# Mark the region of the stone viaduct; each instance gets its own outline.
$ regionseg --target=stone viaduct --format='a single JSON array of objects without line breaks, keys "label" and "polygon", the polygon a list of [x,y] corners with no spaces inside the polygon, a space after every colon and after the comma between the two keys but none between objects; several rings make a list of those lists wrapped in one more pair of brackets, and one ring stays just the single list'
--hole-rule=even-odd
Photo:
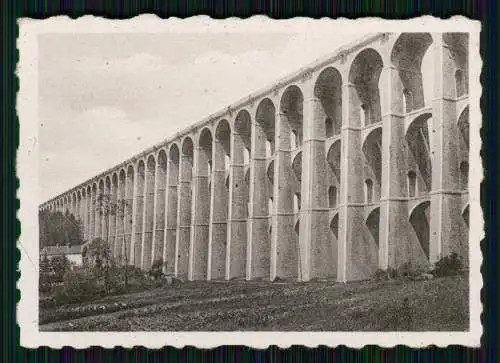
[{"label": "stone viaduct", "polygon": [[[379,33],[364,38],[240,101],[112,168],[42,204],[39,209],[72,213],[81,223],[86,241],[99,236],[107,240],[115,256],[147,271],[156,259],[165,260],[167,272],[192,280],[245,278],[249,280],[287,278],[303,280],[330,278],[346,281],[368,278],[379,268],[397,267],[408,261],[420,264],[434,263],[441,257],[454,252],[468,259],[468,155],[469,151],[468,66],[469,38],[467,33]],[[102,213],[103,199],[118,207],[116,213]],[[430,60],[430,67],[421,67],[424,57]]]}]

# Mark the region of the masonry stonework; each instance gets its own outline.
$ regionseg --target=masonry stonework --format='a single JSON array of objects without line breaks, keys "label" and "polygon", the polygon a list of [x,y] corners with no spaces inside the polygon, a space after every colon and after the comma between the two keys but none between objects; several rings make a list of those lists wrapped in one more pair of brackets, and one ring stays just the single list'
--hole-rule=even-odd
[{"label": "masonry stonework", "polygon": [[[102,238],[108,241],[113,255],[120,261],[148,270],[157,259],[166,262],[165,271],[190,280],[291,278],[301,280],[332,278],[343,282],[369,278],[378,269],[394,268],[406,263],[430,264],[454,252],[468,260],[468,154],[469,150],[468,65],[469,38],[467,33],[382,33],[365,38],[239,102],[111,169],[42,204],[39,209],[71,213],[80,221],[84,239]],[[425,57],[432,67],[421,67]],[[111,214],[109,205],[116,206]]]}]

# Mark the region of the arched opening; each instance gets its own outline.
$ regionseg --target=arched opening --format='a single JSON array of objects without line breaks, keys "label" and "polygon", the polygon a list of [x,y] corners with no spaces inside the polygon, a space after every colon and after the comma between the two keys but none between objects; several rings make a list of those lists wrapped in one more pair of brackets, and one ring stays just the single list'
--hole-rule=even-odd
[{"label": "arched opening", "polygon": [[407,113],[425,106],[424,89],[424,82],[422,68],[423,59],[427,56],[427,52],[432,42],[432,36],[428,33],[402,33],[395,43],[391,55],[391,60],[392,64],[398,71],[400,83],[396,87],[400,87],[402,96],[401,103],[401,109]]},{"label": "arched opening", "polygon": [[430,201],[424,201],[416,206],[412,211],[410,215],[410,223],[415,232],[421,246],[428,259],[429,257],[429,247],[430,225],[429,215],[430,211]]},{"label": "arched opening", "polygon": [[290,85],[285,91],[281,99],[280,108],[285,127],[284,130],[288,129],[289,138],[287,139],[285,134],[281,135],[281,139],[282,147],[293,149],[298,148],[302,146],[303,132],[303,96],[300,88],[294,85]]},{"label": "arched opening", "polygon": [[371,179],[366,179],[365,182],[365,202],[368,203],[372,203],[373,201],[373,183]]},{"label": "arched opening", "polygon": [[463,190],[467,190],[468,188],[468,179],[469,169],[469,165],[467,161],[462,161],[460,164],[460,189]]},{"label": "arched opening", "polygon": [[366,225],[368,229],[373,240],[377,246],[378,248],[379,244],[379,237],[380,215],[380,208],[378,207],[374,209],[373,209],[368,216],[366,221]]},{"label": "arched opening", "polygon": [[231,156],[231,131],[229,123],[227,120],[223,119],[218,124],[215,133],[215,146],[214,173],[213,179],[214,187],[214,200],[218,209],[217,214],[221,216],[221,219],[227,219],[229,206],[229,195],[228,193],[229,185],[225,186],[226,180],[226,175],[229,171]]},{"label": "arched opening", "polygon": [[409,171],[407,175],[408,181],[408,194],[410,198],[415,197],[416,195],[417,188],[416,185],[417,177],[415,172],[413,171]]},{"label": "arched opening", "polygon": [[274,154],[275,134],[275,116],[276,112],[274,104],[269,98],[265,98],[258,105],[256,113],[256,126],[255,130],[256,134],[255,150],[253,151],[256,155],[256,157],[262,157],[269,158]]},{"label": "arched opening", "polygon": [[274,182],[274,160],[273,160],[269,163],[266,174],[268,179],[272,186]]},{"label": "arched opening", "polygon": [[350,105],[352,105],[351,115],[355,120],[360,120],[360,126],[367,126],[381,121],[381,110],[379,86],[378,86],[380,74],[383,67],[382,59],[378,52],[373,49],[369,48],[360,52],[355,58],[349,71],[349,81],[354,87],[354,92],[350,92]]},{"label": "arched opening", "polygon": [[297,191],[294,195],[294,213],[298,213],[300,211],[301,207],[301,194],[298,192]]},{"label": "arched opening", "polygon": [[[251,117],[248,111],[244,110],[241,110],[236,117],[235,122],[234,155],[233,157],[236,163],[240,165],[248,165],[251,153]],[[232,217],[238,219],[248,219],[247,207],[249,200],[249,183],[245,182],[244,168],[240,168],[238,173],[233,173],[233,198],[234,212]],[[246,244],[246,234],[242,238],[245,240],[239,242]]]},{"label": "arched opening", "polygon": [[325,125],[325,136],[328,138],[339,134],[342,126],[342,79],[339,71],[332,67],[328,67],[320,73],[316,81],[314,89],[314,95],[319,99],[322,106],[322,112],[326,118]]},{"label": "arched opening", "polygon": [[272,215],[273,211],[273,198],[271,197],[269,198],[268,199],[268,209],[269,213],[268,214],[269,216]]},{"label": "arched opening", "polygon": [[427,192],[430,190],[432,183],[432,171],[431,156],[429,136],[432,122],[431,119],[431,114],[423,114],[411,122],[406,134],[406,141],[410,150],[409,159],[409,167],[413,169],[417,173],[416,178],[423,181],[420,192]]},{"label": "arched opening", "polygon": [[328,192],[330,208],[337,208],[338,193],[340,186],[341,170],[340,166],[341,160],[341,141],[337,139],[330,147],[327,154],[327,164],[329,167],[327,171],[328,175],[329,184],[329,188]]},{"label": "arched opening", "polygon": [[112,201],[111,192],[111,177],[107,176],[104,183],[104,192],[102,196],[102,239],[106,241],[111,248],[110,234],[111,210]]},{"label": "arched opening", "polygon": [[455,95],[457,98],[469,93],[468,76],[468,71],[469,67],[468,60],[469,34],[464,32],[465,33],[443,33],[443,41],[446,46],[445,50],[447,53],[447,59],[451,59],[451,64],[454,69],[449,75],[449,76],[454,78],[448,79],[448,86],[453,87],[453,82],[455,87]]},{"label": "arched opening", "polygon": [[100,238],[104,240],[103,232],[104,228],[103,227],[104,223],[105,211],[105,199],[104,180],[100,178],[98,185],[95,208],[95,215],[96,213],[95,222],[95,238]]},{"label": "arched opening", "polygon": [[365,177],[365,199],[367,203],[378,202],[381,182],[382,158],[381,154],[382,132],[382,128],[378,127],[373,130],[370,133],[366,138],[363,144],[363,148],[362,148],[365,159],[364,175]]}]

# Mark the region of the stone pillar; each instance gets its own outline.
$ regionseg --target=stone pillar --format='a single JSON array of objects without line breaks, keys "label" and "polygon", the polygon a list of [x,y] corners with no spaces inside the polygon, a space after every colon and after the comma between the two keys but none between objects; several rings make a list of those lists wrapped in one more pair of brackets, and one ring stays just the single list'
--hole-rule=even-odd
[{"label": "stone pillar", "polygon": [[311,95],[309,99],[304,100],[304,121],[302,155],[303,164],[301,182],[300,238],[299,242],[302,272],[301,280],[308,281],[313,278],[324,278],[335,275],[333,250],[329,236],[329,217],[327,185],[328,181],[325,151],[325,126],[324,121],[326,117],[324,113],[319,99]]},{"label": "stone pillar", "polygon": [[168,160],[168,167],[167,176],[168,180],[166,200],[166,224],[164,241],[163,258],[164,262],[166,262],[166,271],[164,272],[171,274],[176,272],[175,265],[177,259],[176,256],[176,242],[177,228],[178,206],[178,192],[179,170],[179,156],[177,150],[176,160],[172,160],[172,152],[171,150]]},{"label": "stone pillar", "polygon": [[93,212],[94,214],[94,237],[97,238],[101,238],[102,240],[102,215],[100,205],[102,205],[102,198],[103,192],[100,188],[100,185],[98,184],[95,195],[94,200]]},{"label": "stone pillar", "polygon": [[147,167],[146,165],[145,178],[144,200],[143,215],[143,219],[142,223],[143,227],[141,250],[141,269],[147,271],[151,269],[153,252],[152,250],[155,206],[154,207],[155,197],[155,165],[150,165],[149,160]]},{"label": "stone pillar", "polygon": [[87,217],[87,201],[86,192],[84,196],[83,192],[82,195],[80,206],[80,219],[82,234],[82,238],[87,241],[87,222],[88,224]]},{"label": "stone pillar", "polygon": [[228,240],[226,254],[226,279],[228,280],[233,278],[244,277],[246,270],[246,252],[247,230],[246,226],[248,214],[247,209],[247,204],[248,188],[245,182],[245,169],[243,153],[245,146],[243,141],[239,134],[233,129],[231,135],[231,155],[229,197],[229,201]]},{"label": "stone pillar", "polygon": [[461,245],[460,228],[456,227],[461,217],[461,195],[458,184],[458,175],[457,144],[458,136],[456,126],[456,102],[453,55],[450,49],[443,41],[443,33],[433,34],[434,60],[434,96],[432,104],[432,137],[431,141],[432,179],[430,222],[430,235],[429,258],[431,263],[435,263],[442,257],[455,252],[466,256],[466,246]]},{"label": "stone pillar", "polygon": [[113,254],[115,258],[123,264],[125,259],[124,257],[125,235],[124,231],[125,225],[125,187],[126,179],[120,176],[124,174],[120,174],[117,183],[117,189],[116,220],[116,227],[115,248]]},{"label": "stone pillar", "polygon": [[266,139],[266,135],[262,124],[258,121],[252,123],[252,158],[250,162],[250,181],[249,202],[250,206],[249,211],[250,217],[248,221],[249,237],[247,248],[247,266],[246,277],[248,281],[257,278],[268,278],[270,269],[270,242],[268,230],[269,225],[268,218],[268,200],[266,164],[266,152],[265,147]]},{"label": "stone pillar", "polygon": [[191,222],[192,177],[192,168],[193,156],[182,153],[181,158],[180,166],[178,198],[179,203],[178,208],[177,231],[176,237],[175,270],[175,274],[177,277],[186,278],[188,274],[189,260],[189,254]]},{"label": "stone pillar", "polygon": [[210,227],[209,254],[209,260],[208,279],[221,279],[225,277],[227,234],[228,204],[229,194],[225,182],[226,171],[225,170],[225,157],[226,153],[222,141],[216,138],[214,143],[212,163],[211,182],[211,190]]},{"label": "stone pillar", "polygon": [[132,242],[133,250],[131,263],[136,267],[141,268],[142,256],[142,245],[144,202],[144,190],[145,176],[144,165],[141,160],[138,165],[137,172],[135,176],[134,193],[132,236]]},{"label": "stone pillar", "polygon": [[342,88],[342,110],[343,116],[342,133],[341,174],[340,191],[339,218],[338,263],[337,280],[343,282],[359,279],[361,274],[356,267],[357,263],[356,259],[360,260],[363,256],[356,256],[352,254],[353,243],[363,243],[364,207],[363,182],[362,178],[364,161],[362,154],[362,141],[359,112],[356,112],[357,92],[353,84],[344,84]]},{"label": "stone pillar", "polygon": [[89,230],[90,236],[90,241],[92,241],[95,237],[96,239],[96,231],[95,227],[96,223],[96,207],[97,189],[94,190],[92,187],[91,193],[90,208],[89,207],[90,219],[90,232]]},{"label": "stone pillar", "polygon": [[154,209],[153,241],[152,262],[153,263],[158,260],[166,261],[163,257],[164,237],[165,221],[166,185],[166,165],[161,163],[166,161],[159,158],[156,164],[155,182]]},{"label": "stone pillar", "polygon": [[384,270],[389,267],[396,268],[410,259],[411,243],[408,233],[407,174],[408,170],[407,163],[407,146],[405,136],[405,124],[403,102],[403,91],[404,87],[400,79],[399,70],[391,66],[385,66],[381,72],[379,83],[383,129],[382,138],[381,162],[382,166],[381,179],[380,221],[379,234],[379,267]]},{"label": "stone pillar", "polygon": [[112,177],[110,187],[110,204],[108,208],[109,230],[108,234],[110,250],[113,256],[115,256],[116,246],[117,243],[116,238],[117,210],[116,212],[117,206],[118,180]]},{"label": "stone pillar", "polygon": [[125,229],[125,241],[123,255],[125,259],[125,263],[129,265],[133,265],[133,260],[134,252],[132,240],[133,228],[133,222],[135,206],[135,200],[134,196],[135,190],[134,185],[135,185],[134,181],[135,179],[134,174],[134,170],[129,174],[130,168],[127,173],[126,182],[124,213]]},{"label": "stone pillar", "polygon": [[207,276],[208,260],[209,221],[210,211],[210,199],[208,185],[208,156],[204,149],[196,147],[194,157],[195,162],[194,167],[195,173],[193,183],[192,222],[191,235],[191,240],[189,254],[189,280],[205,280]]},{"label": "stone pillar", "polygon": [[110,196],[111,190],[111,185],[105,182],[104,192],[101,198],[102,198],[100,203],[102,207],[100,211],[101,215],[101,225],[102,223],[101,232],[101,238],[109,244],[107,245],[111,247],[109,237],[109,233],[108,229],[110,216],[107,210],[111,201]]},{"label": "stone pillar", "polygon": [[270,279],[273,280],[277,277],[282,278],[296,277],[298,273],[298,264],[297,247],[295,241],[293,201],[294,195],[293,186],[291,182],[294,178],[293,172],[291,168],[291,152],[290,137],[291,131],[286,114],[278,112],[276,119],[276,139],[275,143],[276,147],[274,177],[273,206],[272,219],[271,264]]}]

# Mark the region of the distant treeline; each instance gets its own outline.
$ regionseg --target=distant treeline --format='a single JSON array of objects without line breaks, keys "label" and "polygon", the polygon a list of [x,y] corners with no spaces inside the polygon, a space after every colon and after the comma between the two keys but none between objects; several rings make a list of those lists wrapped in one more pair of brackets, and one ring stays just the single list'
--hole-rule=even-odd
[{"label": "distant treeline", "polygon": [[74,216],[68,212],[64,214],[60,212],[41,211],[39,214],[39,231],[40,249],[41,249],[47,246],[64,245],[68,244],[75,245],[80,245],[83,241],[80,221],[76,220]]}]

